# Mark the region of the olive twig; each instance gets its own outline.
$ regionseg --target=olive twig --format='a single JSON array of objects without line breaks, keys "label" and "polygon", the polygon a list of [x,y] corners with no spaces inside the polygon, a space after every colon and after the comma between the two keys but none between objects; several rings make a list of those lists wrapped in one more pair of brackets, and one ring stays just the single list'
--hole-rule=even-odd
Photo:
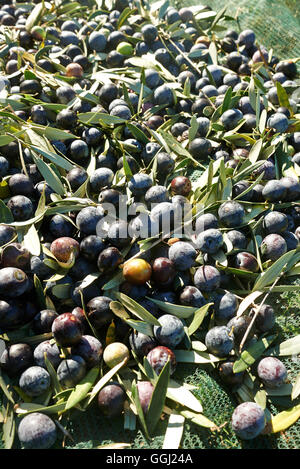
[{"label": "olive twig", "polygon": [[272,293],[273,289],[283,275],[283,271],[280,276],[275,280],[270,288],[270,289],[264,297],[262,301],[258,307],[257,307],[252,319],[241,341],[239,348],[239,353],[241,353],[243,347],[252,328],[259,313],[259,312],[270,294]]}]

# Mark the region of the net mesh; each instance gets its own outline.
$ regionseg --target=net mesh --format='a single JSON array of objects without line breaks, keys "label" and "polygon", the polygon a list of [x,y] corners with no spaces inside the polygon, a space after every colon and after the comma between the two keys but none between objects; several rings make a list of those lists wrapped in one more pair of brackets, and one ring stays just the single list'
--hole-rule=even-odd
[{"label": "net mesh", "polygon": [[[238,402],[233,395],[220,381],[213,367],[179,364],[173,379],[195,385],[195,394],[202,402],[204,415],[218,425],[225,425],[218,431],[213,432],[195,425],[186,420],[180,448],[189,449],[294,449],[300,447],[300,420],[284,432],[269,436],[261,436],[251,441],[243,442],[236,437],[231,428],[230,423],[232,413]],[[262,0],[256,1],[248,0],[208,1],[204,2],[218,11],[226,2],[228,15],[235,16],[238,12],[240,29],[250,28],[254,30],[259,42],[269,48],[273,48],[274,54],[281,58],[290,58],[300,56],[300,43],[298,39],[300,31],[300,2],[296,0]],[[130,443],[132,449],[158,449],[162,447],[167,420],[160,421],[156,431],[156,435],[151,441],[147,440],[139,429],[135,431],[124,430],[123,418],[107,419],[101,415],[95,403],[85,412],[73,411],[65,426],[73,439],[66,438],[66,448],[89,448],[110,443]],[[289,293],[282,295],[273,295],[272,301],[277,313],[277,328],[281,338],[286,339],[299,333],[299,297]],[[269,408],[273,415],[294,405],[286,396],[281,396],[269,402]],[[292,382],[300,371],[300,359],[294,358],[283,359]],[[176,3],[180,6],[200,3],[195,1]]]},{"label": "net mesh", "polygon": [[[274,54],[281,58],[291,58],[298,57],[300,53],[299,33],[300,27],[300,2],[296,0],[260,0],[256,1],[250,0],[240,0],[237,2],[233,0],[220,1],[208,0],[202,3],[209,6],[218,12],[223,6],[227,6],[226,13],[234,17],[238,16],[238,22],[241,29],[253,29],[260,44],[268,48],[273,48]],[[190,2],[181,2],[181,4],[199,4],[194,0]]]}]

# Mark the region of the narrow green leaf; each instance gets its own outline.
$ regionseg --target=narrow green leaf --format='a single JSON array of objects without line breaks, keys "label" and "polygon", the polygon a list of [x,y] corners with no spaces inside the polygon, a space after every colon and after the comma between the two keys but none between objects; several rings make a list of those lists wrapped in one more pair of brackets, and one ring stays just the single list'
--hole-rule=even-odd
[{"label": "narrow green leaf", "polygon": [[194,314],[197,310],[197,308],[179,305],[176,305],[172,303],[165,302],[151,298],[147,298],[149,299],[159,306],[161,310],[174,315],[180,318],[185,319],[183,318],[188,318]]},{"label": "narrow green leaf", "polygon": [[85,398],[90,390],[94,384],[99,374],[99,367],[94,367],[89,370],[85,377],[81,381],[81,382],[76,385],[75,388],[70,395],[66,403],[65,412],[75,406]]},{"label": "narrow green leaf", "polygon": [[121,303],[117,301],[112,301],[109,306],[110,306],[110,308],[116,316],[124,320],[129,319],[130,319],[130,316],[125,309]]},{"label": "narrow green leaf", "polygon": [[123,272],[121,269],[119,272],[112,277],[112,279],[107,282],[101,289],[105,291],[113,289],[117,287],[124,281]]},{"label": "narrow green leaf", "polygon": [[51,141],[60,140],[76,139],[79,138],[75,135],[69,132],[50,126],[46,126],[32,125],[31,123],[31,128],[37,133],[45,137]]},{"label": "narrow green leaf", "polygon": [[145,417],[143,412],[140,400],[137,386],[135,381],[133,381],[131,391],[132,396],[137,412],[138,417],[142,426],[145,435],[148,439],[150,437],[146,423]]},{"label": "narrow green leaf", "polygon": [[279,81],[276,81],[277,94],[280,106],[288,108],[291,108],[288,95],[285,89]]},{"label": "narrow green leaf", "polygon": [[127,358],[121,362],[107,372],[96,384],[93,388],[86,403],[85,402],[84,408],[87,408],[95,397],[96,397],[99,392],[111,379],[124,365],[127,361]]},{"label": "narrow green leaf", "polygon": [[152,434],[161,416],[165,402],[168,385],[169,381],[170,373],[170,362],[169,359],[161,371],[156,382],[151,399],[145,418],[147,427],[150,435]]},{"label": "narrow green leaf", "polygon": [[82,113],[78,114],[78,119],[80,123],[93,125],[91,124],[99,124],[100,122],[106,125],[114,125],[121,124],[126,122],[126,120],[116,116],[112,116],[108,114],[100,112],[89,112],[85,113]]},{"label": "narrow green leaf", "polygon": [[200,308],[194,313],[194,317],[191,323],[188,328],[188,335],[190,336],[199,328],[203,321],[211,305],[213,305],[213,303],[208,303]]},{"label": "narrow green leaf", "polygon": [[129,17],[131,15],[136,12],[136,9],[130,7],[126,7],[122,12],[120,16],[119,17],[117,25],[117,29],[120,29],[122,26],[126,21]]},{"label": "narrow green leaf", "polygon": [[286,272],[291,268],[299,261],[300,257],[300,253],[295,250],[291,250],[293,251],[289,251],[283,255],[276,261],[264,272],[259,275],[253,287],[253,292],[260,290],[265,287],[272,284],[278,277],[280,275],[284,272]]},{"label": "narrow green leaf", "polygon": [[160,326],[160,324],[158,320],[150,313],[138,303],[131,298],[124,294],[116,291],[115,295],[128,310],[140,319],[154,325]]},{"label": "narrow green leaf", "polygon": [[171,378],[170,377],[167,393],[167,397],[173,401],[195,412],[202,412],[203,408],[201,402],[194,396],[190,390],[185,387],[186,386],[181,385]]},{"label": "narrow green leaf", "polygon": [[283,432],[297,421],[300,417],[300,404],[297,405],[285,411],[283,411],[276,415],[272,417],[269,427],[270,429],[270,433],[274,433]]},{"label": "narrow green leaf", "polygon": [[149,140],[142,130],[141,130],[136,126],[133,124],[129,122],[126,125],[129,130],[134,136],[137,140],[145,144],[146,144],[150,141]]},{"label": "narrow green leaf", "polygon": [[245,370],[250,366],[254,364],[255,362],[265,351],[275,339],[278,336],[273,335],[271,336],[265,337],[259,340],[253,345],[248,348],[248,349],[243,351],[240,358],[234,364],[233,368],[234,374]]},{"label": "narrow green leaf", "polygon": [[162,448],[163,450],[178,449],[182,438],[184,428],[185,418],[184,416],[176,413],[172,413],[169,417],[168,424],[164,437],[164,440]]},{"label": "narrow green leaf", "polygon": [[258,160],[262,147],[263,143],[263,139],[259,139],[252,147],[249,153],[248,159],[254,164]]},{"label": "narrow green leaf", "polygon": [[254,396],[254,399],[257,404],[264,409],[266,408],[267,398],[267,394],[265,390],[263,389],[261,389],[257,391]]},{"label": "narrow green leaf", "polygon": [[65,193],[65,189],[60,179],[59,178],[50,166],[41,159],[39,158],[34,158],[36,164],[40,172],[47,183],[56,193],[63,196]]},{"label": "narrow green leaf", "polygon": [[25,415],[31,413],[35,412],[39,412],[51,415],[52,414],[56,414],[64,411],[66,402],[65,404],[64,398],[55,404],[48,406],[43,406],[39,404],[33,403],[23,403],[19,404],[17,411],[17,413]]},{"label": "narrow green leaf", "polygon": [[224,96],[223,102],[222,105],[222,114],[230,108],[230,105],[232,97],[232,87],[229,87],[226,92]]},{"label": "narrow green leaf", "polygon": [[143,362],[144,369],[145,375],[149,378],[153,385],[156,381],[157,380],[157,376],[154,370],[150,364],[146,357],[144,357]]},{"label": "narrow green leaf", "polygon": [[208,49],[209,54],[211,58],[212,62],[214,65],[218,65],[218,54],[216,45],[214,41],[211,41],[211,42]]},{"label": "narrow green leaf", "polygon": [[31,32],[31,30],[34,26],[38,24],[42,16],[45,9],[45,5],[43,0],[42,2],[34,6],[33,10],[31,12],[26,21],[25,26],[26,31]]},{"label": "narrow green leaf", "polygon": [[300,395],[300,373],[299,373],[296,378],[294,383],[292,387],[291,395],[291,399],[294,400]]},{"label": "narrow green leaf", "polygon": [[14,220],[13,216],[10,210],[0,198],[0,219],[1,223],[9,224],[13,222]]},{"label": "narrow green leaf", "polygon": [[190,127],[188,133],[188,137],[190,142],[193,141],[196,136],[198,129],[199,125],[197,121],[197,119],[195,115],[193,115],[190,122]]},{"label": "narrow green leaf", "polygon": [[207,350],[207,348],[205,344],[201,342],[196,340],[197,341],[191,341],[191,345],[192,349],[198,352],[203,352]]},{"label": "narrow green leaf", "polygon": [[181,350],[177,349],[173,352],[175,353],[176,361],[179,363],[193,363],[197,364],[202,363],[200,364],[214,363],[219,362],[221,359],[209,353],[205,352],[199,352],[192,350]]},{"label": "narrow green leaf", "polygon": [[125,154],[123,154],[123,168],[125,176],[128,182],[132,177],[133,175],[128,162],[126,158]]},{"label": "narrow green leaf", "polygon": [[153,332],[152,328],[150,324],[144,321],[140,321],[129,319],[125,319],[125,322],[131,327],[135,330],[139,332],[148,336],[153,336]]},{"label": "narrow green leaf", "polygon": [[52,385],[56,393],[58,393],[62,391],[62,388],[58,379],[57,373],[56,372],[52,364],[48,358],[46,353],[44,353],[44,358],[46,367],[49,374],[51,378]]},{"label": "narrow green leaf", "polygon": [[48,159],[56,165],[68,171],[72,169],[75,165],[76,164],[71,164],[68,160],[59,155],[58,154],[51,151],[50,150],[46,151],[37,147],[34,145],[30,145],[31,149],[37,153],[39,154],[39,153],[43,156]]},{"label": "narrow green leaf", "polygon": [[264,132],[266,126],[267,118],[267,113],[266,109],[263,109],[260,116],[259,125],[259,130],[261,134]]},{"label": "narrow green leaf", "polygon": [[8,387],[2,375],[1,370],[0,371],[0,387],[4,395],[5,395],[9,402],[11,402],[12,404],[16,404],[15,403],[12,393],[8,390]]},{"label": "narrow green leaf", "polygon": [[42,286],[41,282],[38,277],[34,273],[34,285],[36,293],[37,300],[41,308],[44,309],[46,308],[46,304],[44,291]]},{"label": "narrow green leaf", "polygon": [[284,341],[274,347],[271,348],[268,353],[271,355],[280,356],[287,356],[298,355],[300,352],[300,334]]},{"label": "narrow green leaf", "polygon": [[136,416],[129,404],[128,401],[125,401],[124,406],[124,430],[128,430],[132,431],[136,430]]},{"label": "narrow green leaf", "polygon": [[257,298],[263,294],[263,292],[261,291],[256,291],[251,293],[244,298],[239,305],[238,312],[237,310],[236,316],[238,317],[242,315],[248,308],[253,306]]},{"label": "narrow green leaf", "polygon": [[195,413],[188,410],[182,410],[184,411],[180,411],[180,414],[184,416],[187,419],[199,426],[209,428],[212,430],[215,428],[217,428],[215,424],[201,413]]},{"label": "narrow green leaf", "polygon": [[266,386],[265,389],[267,395],[270,396],[274,397],[275,396],[291,396],[292,389],[293,387],[291,383],[286,383],[276,388],[270,388]]},{"label": "narrow green leaf", "polygon": [[24,236],[23,241],[24,241],[24,245],[32,255],[39,256],[41,251],[41,248],[39,236],[34,224],[32,225],[31,225],[27,232]]},{"label": "narrow green leaf", "polygon": [[9,404],[6,408],[6,413],[4,422],[2,428],[3,432],[2,436],[4,443],[4,448],[7,449],[12,449],[16,431],[16,425],[14,415],[14,409],[11,403],[9,403]]}]

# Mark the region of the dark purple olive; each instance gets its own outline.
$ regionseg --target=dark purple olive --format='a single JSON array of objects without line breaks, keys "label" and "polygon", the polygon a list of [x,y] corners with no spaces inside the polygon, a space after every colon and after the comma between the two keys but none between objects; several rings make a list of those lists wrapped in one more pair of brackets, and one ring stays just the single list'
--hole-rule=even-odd
[{"label": "dark purple olive", "polygon": [[81,340],[82,336],[82,329],[81,322],[71,313],[64,313],[55,318],[52,324],[52,331],[54,338],[59,346],[65,347],[69,347],[75,345]]}]

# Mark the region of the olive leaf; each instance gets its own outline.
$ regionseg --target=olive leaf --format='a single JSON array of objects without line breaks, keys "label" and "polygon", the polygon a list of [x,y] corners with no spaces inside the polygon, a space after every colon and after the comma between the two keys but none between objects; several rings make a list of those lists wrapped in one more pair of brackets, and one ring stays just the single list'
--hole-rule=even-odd
[{"label": "olive leaf", "polygon": [[162,448],[163,450],[178,449],[183,435],[184,426],[185,420],[185,416],[175,413],[171,413],[169,417],[168,424],[164,437]]},{"label": "olive leaf", "polygon": [[208,428],[212,430],[217,429],[217,426],[209,419],[201,413],[196,413],[189,410],[181,410],[179,413],[187,419],[198,426]]},{"label": "olive leaf", "polygon": [[145,418],[146,424],[150,435],[152,434],[161,416],[165,402],[169,382],[170,372],[170,361],[168,360],[161,371],[155,384],[151,399],[149,405]]},{"label": "olive leaf", "polygon": [[122,293],[116,291],[115,295],[128,310],[133,314],[143,321],[145,321],[149,323],[150,324],[160,326],[160,324],[158,320],[150,313],[147,310],[134,300],[126,295]]},{"label": "olive leaf", "polygon": [[254,306],[255,303],[254,302],[264,293],[261,291],[256,291],[251,293],[244,298],[239,305],[238,312],[237,310],[236,316],[238,317],[242,315],[249,307]]},{"label": "olive leaf", "polygon": [[112,301],[109,306],[110,306],[110,308],[116,316],[124,320],[129,319],[130,317],[130,316],[125,309],[121,303],[117,301]]},{"label": "olive leaf", "polygon": [[33,403],[23,403],[19,404],[17,411],[19,414],[26,415],[35,412],[39,412],[47,414],[57,414],[64,411],[65,407],[65,401],[66,400],[62,399],[56,403],[52,405],[46,405],[44,406],[39,404]]},{"label": "olive leaf", "polygon": [[277,96],[278,96],[279,103],[281,107],[285,107],[291,110],[291,107],[289,99],[287,92],[280,82],[278,81],[276,81]]},{"label": "olive leaf", "polygon": [[85,113],[82,113],[78,114],[78,119],[81,123],[86,124],[92,125],[93,124],[99,124],[99,121],[100,122],[106,125],[113,125],[122,124],[126,122],[126,120],[116,116],[111,116],[111,115],[100,112],[89,112]]},{"label": "olive leaf", "polygon": [[13,406],[11,402],[10,401],[6,407],[6,410],[4,420],[4,422],[2,426],[2,438],[4,442],[4,449],[12,449],[13,444],[14,442],[16,431],[16,425]]},{"label": "olive leaf", "polygon": [[91,391],[86,402],[83,406],[84,409],[86,409],[97,395],[99,392],[111,379],[125,364],[127,362],[127,358],[121,362],[111,369],[102,377],[100,379],[95,385]]},{"label": "olive leaf", "polygon": [[233,373],[238,373],[245,370],[250,366],[254,364],[255,362],[265,351],[276,338],[276,335],[272,335],[270,336],[262,338],[252,345],[247,349],[242,352],[240,358],[234,362],[233,369]]},{"label": "olive leaf", "polygon": [[277,260],[265,271],[259,275],[253,287],[253,292],[260,290],[265,287],[272,284],[279,276],[281,276],[295,265],[300,259],[300,252],[296,250],[291,250],[293,251],[289,251],[283,255]]},{"label": "olive leaf", "polygon": [[36,4],[27,19],[25,25],[25,29],[30,33],[33,27],[38,24],[45,10],[45,2],[43,1],[40,3]]},{"label": "olive leaf", "polygon": [[145,436],[149,439],[150,437],[146,423],[146,422],[143,410],[141,404],[138,391],[137,385],[135,381],[135,379],[132,383],[131,391],[132,397],[133,400],[137,411],[137,415],[142,426]]},{"label": "olive leaf", "polygon": [[131,327],[135,330],[150,337],[153,336],[153,330],[150,324],[144,321],[140,321],[129,319],[125,319],[125,322]]},{"label": "olive leaf", "polygon": [[173,352],[175,353],[176,361],[179,363],[196,363],[194,364],[202,363],[200,364],[214,363],[219,362],[221,359],[217,357],[212,354],[205,352],[200,352],[192,350],[181,350],[177,349]]},{"label": "olive leaf", "polygon": [[64,157],[63,157],[52,151],[48,150],[47,151],[35,146],[36,145],[30,145],[30,148],[38,154],[40,153],[43,156],[48,159],[56,165],[68,171],[72,169],[72,168],[77,165],[71,163]]},{"label": "olive leaf", "polygon": [[34,282],[34,285],[36,293],[36,297],[41,309],[46,309],[46,303],[45,294],[40,280],[35,273],[33,278]]},{"label": "olive leaf", "polygon": [[174,315],[178,317],[183,319],[188,318],[194,314],[197,310],[197,308],[179,305],[176,305],[172,303],[165,302],[148,297],[147,298],[149,299],[154,303],[158,305],[161,310]]},{"label": "olive leaf", "polygon": [[260,389],[255,393],[254,397],[254,401],[264,409],[266,408],[267,400],[267,394],[265,390],[264,389]]},{"label": "olive leaf", "polygon": [[8,385],[5,380],[0,370],[0,387],[3,393],[9,402],[11,402],[14,406],[15,402],[14,398],[11,392],[8,388]]},{"label": "olive leaf", "polygon": [[24,241],[24,245],[32,255],[39,256],[41,251],[41,248],[39,236],[34,224],[32,225],[31,225],[27,232],[24,236],[23,241]]},{"label": "olive leaf", "polygon": [[136,416],[129,404],[128,401],[125,401],[124,406],[124,430],[128,430],[133,431],[136,429]]},{"label": "olive leaf", "polygon": [[248,159],[254,164],[258,160],[260,153],[262,149],[263,141],[263,139],[259,139],[252,147],[249,153]]},{"label": "olive leaf", "polygon": [[300,335],[293,336],[295,337],[290,338],[271,348],[268,352],[269,355],[280,356],[285,356],[298,355],[300,352]]},{"label": "olive leaf", "polygon": [[1,223],[10,224],[14,221],[13,215],[12,214],[10,210],[0,198],[0,217]]},{"label": "olive leaf", "polygon": [[222,114],[229,109],[231,104],[232,98],[232,88],[233,87],[229,86],[225,94],[221,108],[221,114]]},{"label": "olive leaf", "polygon": [[296,378],[294,384],[292,385],[291,398],[293,400],[295,400],[300,394],[300,373],[299,373]]},{"label": "olive leaf", "polygon": [[208,303],[200,308],[196,311],[195,311],[193,319],[191,323],[188,328],[188,335],[190,336],[199,328],[203,321],[209,309],[213,304],[214,303]]},{"label": "olive leaf", "polygon": [[90,390],[94,384],[99,374],[99,366],[91,368],[84,378],[76,385],[74,390],[71,393],[68,398],[64,411],[68,411],[70,409],[75,406],[85,398]]},{"label": "olive leaf", "polygon": [[100,272],[97,272],[89,274],[82,280],[83,281],[79,284],[78,284],[82,290],[86,288],[90,285],[100,277]]},{"label": "olive leaf", "polygon": [[185,387],[186,386],[181,385],[171,378],[169,381],[167,392],[167,398],[193,411],[201,413],[203,410],[201,402],[194,396],[190,390]]},{"label": "olive leaf", "polygon": [[283,432],[297,421],[300,417],[300,404],[297,405],[285,411],[283,411],[274,416],[272,416],[269,426],[269,433],[274,433]]},{"label": "olive leaf", "polygon": [[207,348],[205,344],[201,342],[196,340],[197,341],[191,341],[191,348],[196,351],[199,352],[203,352],[207,350]]}]

